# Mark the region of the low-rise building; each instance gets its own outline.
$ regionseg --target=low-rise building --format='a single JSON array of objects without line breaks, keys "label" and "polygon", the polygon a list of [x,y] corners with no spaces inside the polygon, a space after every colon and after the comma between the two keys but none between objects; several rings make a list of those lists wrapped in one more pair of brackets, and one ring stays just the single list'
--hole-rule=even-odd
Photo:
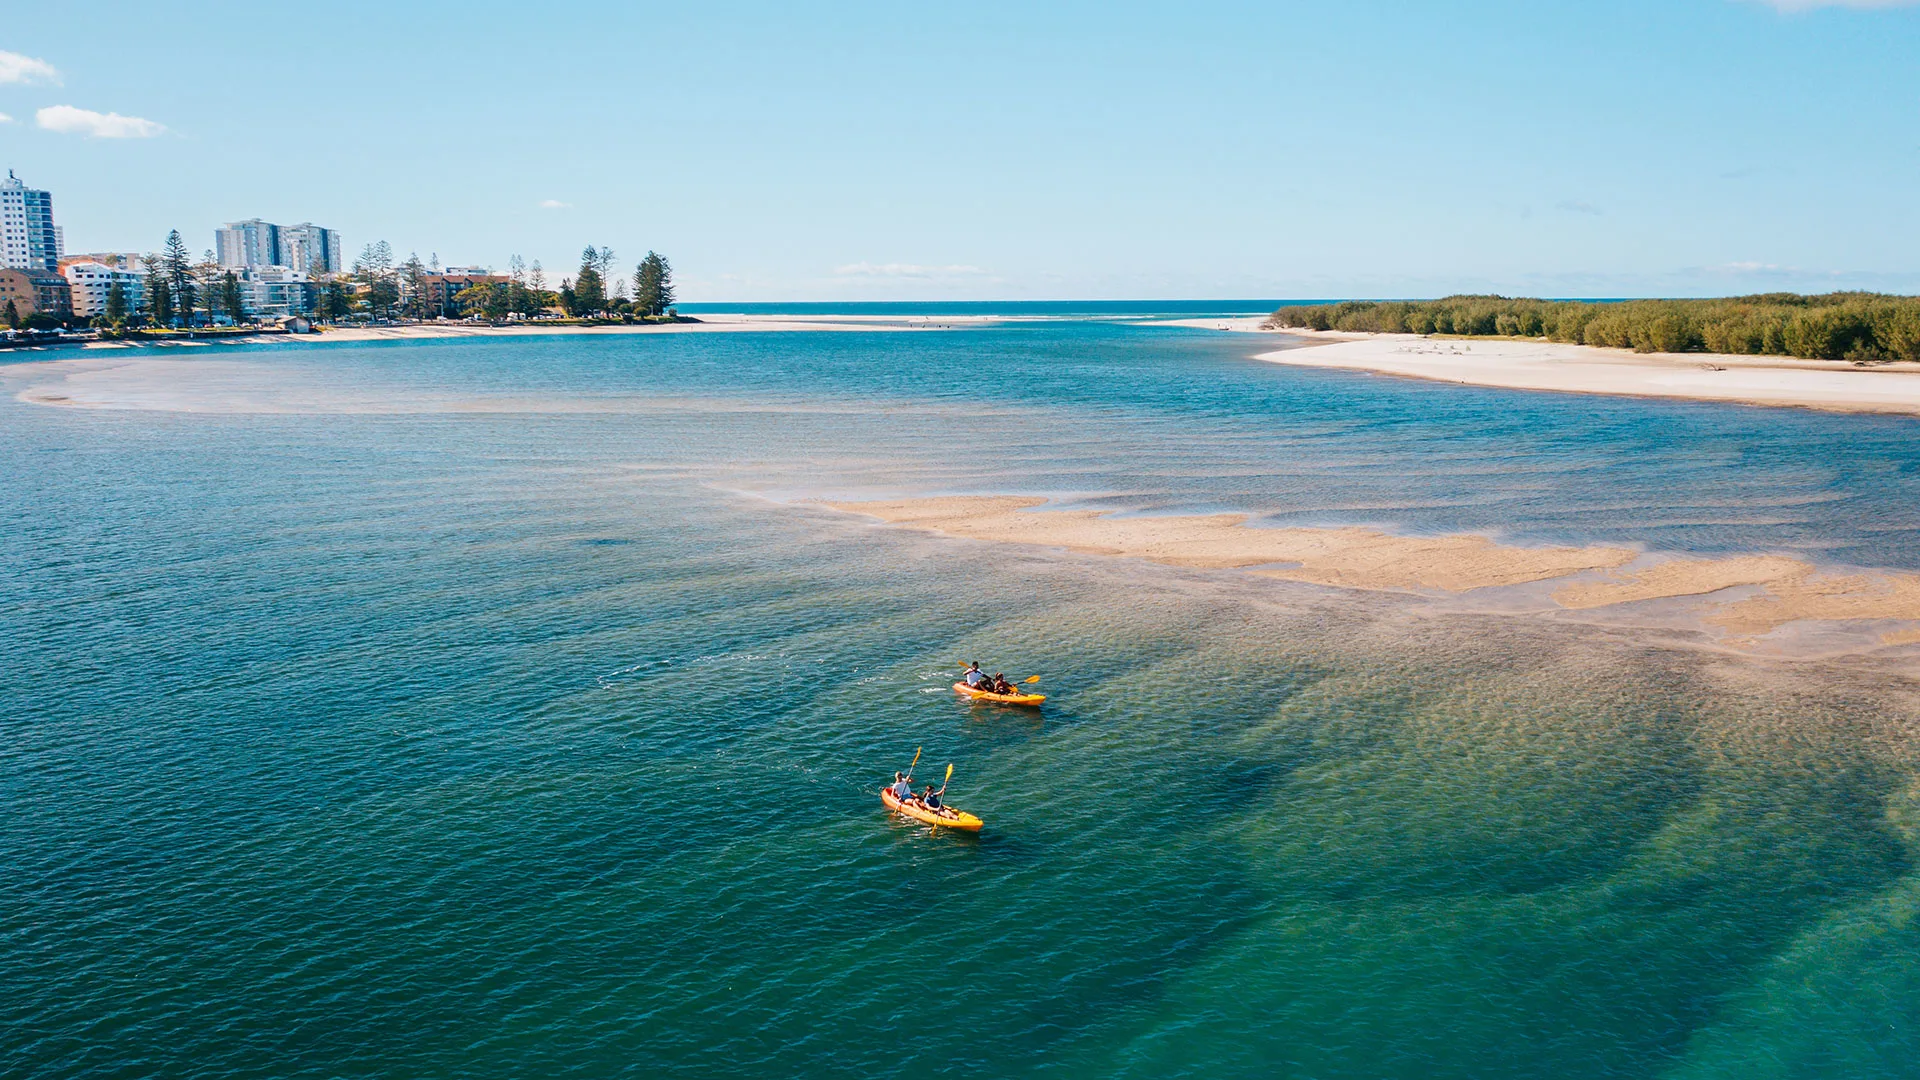
[{"label": "low-rise building", "polygon": [[64,272],[67,266],[79,263],[95,263],[137,273],[144,273],[146,256],[138,252],[94,252],[63,254],[59,260],[59,269]]},{"label": "low-rise building", "polygon": [[113,284],[117,281],[120,285],[127,314],[142,310],[144,306],[145,277],[137,271],[95,262],[80,262],[64,261],[62,272],[69,285],[72,309],[76,317],[87,319],[105,315]]},{"label": "low-rise building", "polygon": [[462,291],[476,285],[506,284],[510,279],[507,275],[492,274],[479,267],[462,267],[424,275],[428,309],[436,316],[457,318],[464,314],[455,298]]},{"label": "low-rise building", "polygon": [[239,273],[244,307],[248,315],[263,319],[274,319],[307,314],[315,308],[316,285],[305,275],[283,267],[258,268]]},{"label": "low-rise building", "polygon": [[11,300],[17,316],[22,318],[36,314],[44,314],[63,320],[72,316],[71,291],[67,280],[59,274],[49,272],[15,268],[0,269],[0,310]]}]

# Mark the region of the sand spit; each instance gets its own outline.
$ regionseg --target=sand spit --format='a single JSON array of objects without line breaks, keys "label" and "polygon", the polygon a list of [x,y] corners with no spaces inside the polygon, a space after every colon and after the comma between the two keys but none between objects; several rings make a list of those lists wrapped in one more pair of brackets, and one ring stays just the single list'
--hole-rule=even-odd
[{"label": "sand spit", "polygon": [[1572,583],[1553,592],[1553,600],[1563,608],[1581,610],[1646,600],[1707,594],[1744,585],[1765,585],[1807,575],[1813,567],[1797,559],[1777,556],[1746,556],[1707,560],[1673,560],[1610,578]]},{"label": "sand spit", "polygon": [[[1037,545],[1207,569],[1247,568],[1259,576],[1363,590],[1466,592],[1601,572],[1603,576],[1568,581],[1551,595],[1558,607],[1576,612],[1645,601],[1705,597],[1700,619],[1725,633],[1729,643],[1746,643],[1792,622],[1920,621],[1920,574],[1899,572],[1823,573],[1800,559],[1771,555],[1666,560],[1628,569],[1647,557],[1632,549],[1600,546],[1532,548],[1501,544],[1483,536],[1410,537],[1364,528],[1249,528],[1241,514],[1122,518],[1091,510],[1034,511],[1047,501],[1034,497],[968,496],[821,504],[905,528],[970,539]],[[1920,643],[1920,629],[1894,628],[1878,639],[1885,645]],[[1756,595],[1714,601],[1712,594],[1743,587],[1759,588]]]},{"label": "sand spit", "polygon": [[[1907,573],[1817,574],[1810,572],[1766,585],[1766,594],[1731,603],[1708,617],[1707,621],[1743,637],[1760,636],[1788,623],[1805,620],[1835,621],[1920,619],[1920,575]],[[1892,631],[1882,641],[1897,640],[1908,632]]]},{"label": "sand spit", "polygon": [[[1708,560],[1672,560],[1609,579],[1571,583],[1552,594],[1555,602],[1568,609],[1586,609],[1644,600],[1703,595],[1741,586],[1758,586],[1761,593],[1720,604],[1704,620],[1742,639],[1763,635],[1794,621],[1920,620],[1920,575],[1902,572],[1822,573],[1803,560],[1780,556],[1741,556]],[[1896,630],[1882,636],[1883,644],[1920,642],[1920,630]]]},{"label": "sand spit", "polygon": [[1358,589],[1462,591],[1543,580],[1582,571],[1622,566],[1639,555],[1623,548],[1526,548],[1501,545],[1481,536],[1405,537],[1363,528],[1247,528],[1245,514],[1117,518],[1092,510],[1029,511],[1044,504],[1044,499],[1017,497],[948,497],[870,502],[825,503],[835,509],[870,516],[890,524],[957,537],[1058,547],[1080,552],[1138,558],[1195,568],[1241,568],[1297,564],[1255,571],[1264,576]]},{"label": "sand spit", "polygon": [[1363,370],[1417,378],[1499,388],[1674,398],[1758,405],[1805,407],[1833,411],[1920,415],[1920,365],[1904,363],[1862,368],[1845,362],[1766,357],[1689,354],[1649,354],[1529,340],[1447,339],[1385,334],[1360,337],[1287,330],[1278,333],[1322,343],[1260,354],[1259,359],[1288,365]]},{"label": "sand spit", "polygon": [[854,332],[902,332],[951,329],[987,325],[1000,321],[996,316],[949,316],[781,315],[701,313],[698,322],[593,326],[555,326],[536,324],[506,326],[442,323],[384,327],[357,327],[325,330],[312,336],[276,336],[271,340],[321,343],[450,338],[539,336],[821,331]]}]

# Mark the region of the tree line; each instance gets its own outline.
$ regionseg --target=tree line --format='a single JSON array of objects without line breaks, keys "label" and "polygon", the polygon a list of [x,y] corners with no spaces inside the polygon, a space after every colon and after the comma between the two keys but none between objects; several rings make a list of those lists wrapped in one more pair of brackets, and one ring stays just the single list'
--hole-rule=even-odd
[{"label": "tree line", "polygon": [[[532,319],[558,309],[573,317],[661,318],[674,315],[675,293],[669,260],[650,250],[634,269],[630,294],[627,279],[615,276],[612,248],[587,246],[579,272],[551,290],[538,260],[527,266],[517,254],[511,258],[505,281],[477,283],[448,297],[433,282],[441,272],[437,257],[425,264],[416,253],[399,262],[387,241],[366,244],[347,273],[316,275],[312,281],[314,317],[332,323],[361,316],[374,320],[476,317],[498,320],[514,315]],[[95,321],[118,331],[132,325],[171,327],[211,323],[222,315],[239,324],[247,318],[245,293],[235,272],[219,266],[212,250],[195,259],[177,230],[171,230],[160,252],[144,257],[143,298],[136,303],[117,280],[110,283],[104,314]],[[0,309],[0,317],[15,327],[21,319]]]},{"label": "tree line", "polygon": [[1552,341],[1653,352],[1707,352],[1746,355],[1773,355],[1860,362],[1920,361],[1920,298],[1861,292],[1838,292],[1820,295],[1780,293],[1702,300],[1557,301],[1466,294],[1428,301],[1362,301],[1282,307],[1267,319],[1270,326],[1346,331],[1544,338]]},{"label": "tree line", "polygon": [[116,332],[137,324],[165,327],[192,325],[203,318],[209,324],[222,314],[237,323],[246,317],[244,298],[237,275],[219,265],[210,249],[195,259],[177,230],[170,231],[161,251],[142,258],[143,296],[131,298],[119,278],[110,282],[103,312],[93,317],[94,324]]},{"label": "tree line", "polygon": [[580,267],[573,276],[564,278],[557,290],[547,291],[544,275],[537,260],[530,269],[522,266],[517,256],[512,260],[506,282],[478,282],[452,297],[458,314],[497,320],[515,313],[528,317],[557,307],[569,317],[658,318],[673,316],[676,297],[670,264],[666,258],[651,250],[636,266],[630,279],[616,276],[614,249],[589,245],[583,251]]}]

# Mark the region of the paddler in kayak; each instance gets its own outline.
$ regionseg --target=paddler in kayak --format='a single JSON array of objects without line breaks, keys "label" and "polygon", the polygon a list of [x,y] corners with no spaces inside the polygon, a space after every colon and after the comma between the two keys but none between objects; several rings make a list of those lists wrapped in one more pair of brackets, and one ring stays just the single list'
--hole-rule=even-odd
[{"label": "paddler in kayak", "polygon": [[981,670],[977,661],[972,661],[964,675],[964,680],[969,687],[975,689],[983,689],[982,684],[988,681],[987,678]]},{"label": "paddler in kayak", "polygon": [[909,801],[913,797],[910,782],[902,772],[896,771],[894,781],[889,789],[895,798],[903,802]]},{"label": "paddler in kayak", "polygon": [[945,809],[942,804],[941,799],[948,785],[944,783],[937,791],[929,783],[917,801],[928,810],[946,816],[951,816],[952,812]]},{"label": "paddler in kayak", "polygon": [[[979,817],[944,805],[944,796],[953,774],[953,766],[949,764],[941,786],[937,790],[929,783],[921,795],[915,797],[907,787],[907,796],[902,798],[898,793],[913,772],[911,766],[906,774],[896,773],[895,783],[878,790],[882,803],[898,814],[933,826],[977,833],[984,824]],[[918,763],[920,753],[916,752],[914,764]]]},{"label": "paddler in kayak", "polygon": [[991,693],[1008,696],[1014,695],[1018,693],[1016,689],[1006,678],[1003,673],[996,673],[990,681],[990,685],[987,688]]}]

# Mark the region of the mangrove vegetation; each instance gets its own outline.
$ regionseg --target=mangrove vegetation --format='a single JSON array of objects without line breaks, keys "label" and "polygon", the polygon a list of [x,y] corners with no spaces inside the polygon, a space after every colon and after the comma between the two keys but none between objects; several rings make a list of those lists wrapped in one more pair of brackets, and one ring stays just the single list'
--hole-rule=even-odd
[{"label": "mangrove vegetation", "polygon": [[1560,301],[1467,295],[1428,301],[1359,301],[1282,307],[1268,319],[1277,328],[1529,338],[1648,352],[1696,352],[1785,356],[1870,363],[1920,360],[1920,298],[1858,292],[1809,295],[1778,293],[1722,299],[1676,300]]}]

